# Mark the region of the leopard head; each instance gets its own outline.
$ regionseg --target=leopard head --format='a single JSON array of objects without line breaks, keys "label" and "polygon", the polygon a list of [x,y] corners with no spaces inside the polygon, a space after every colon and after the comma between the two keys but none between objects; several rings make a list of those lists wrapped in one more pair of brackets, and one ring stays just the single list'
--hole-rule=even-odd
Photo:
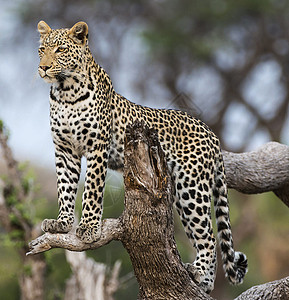
[{"label": "leopard head", "polygon": [[74,76],[76,76],[82,71],[84,64],[84,56],[87,49],[88,27],[85,22],[79,22],[69,29],[61,29],[53,30],[43,21],[38,22],[38,30],[40,34],[40,42],[39,53],[40,61],[38,70],[41,77],[47,82],[51,83],[59,81],[63,81],[67,78]]}]

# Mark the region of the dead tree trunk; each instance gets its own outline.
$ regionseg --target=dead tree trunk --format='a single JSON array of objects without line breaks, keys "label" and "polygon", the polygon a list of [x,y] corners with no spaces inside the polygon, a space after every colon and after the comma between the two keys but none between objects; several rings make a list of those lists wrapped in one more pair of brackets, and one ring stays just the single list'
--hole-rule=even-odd
[{"label": "dead tree trunk", "polygon": [[113,295],[119,287],[119,281],[120,261],[117,261],[112,269],[102,263],[98,263],[93,259],[88,257],[82,252],[74,252],[66,251],[66,258],[72,270],[72,275],[66,283],[66,286],[64,300],[90,300],[94,299],[101,300],[114,300]]},{"label": "dead tree trunk", "polygon": [[173,189],[165,158],[157,137],[156,131],[148,128],[141,123],[127,129],[124,177],[125,181],[125,209],[121,217],[123,229],[123,236],[121,240],[130,256],[139,285],[139,299],[177,299],[181,300],[194,299],[211,299],[195,285],[183,265],[175,243],[174,234],[173,211]]}]

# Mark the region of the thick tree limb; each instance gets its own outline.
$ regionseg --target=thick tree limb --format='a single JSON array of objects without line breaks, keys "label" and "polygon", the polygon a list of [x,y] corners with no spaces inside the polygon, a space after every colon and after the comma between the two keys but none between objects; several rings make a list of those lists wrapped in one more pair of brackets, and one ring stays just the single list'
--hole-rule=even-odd
[{"label": "thick tree limb", "polygon": [[240,154],[223,151],[228,187],[235,189],[243,193],[250,194],[262,193],[264,192],[273,191],[289,208],[289,146],[274,142],[269,142],[256,151],[241,153]]}]

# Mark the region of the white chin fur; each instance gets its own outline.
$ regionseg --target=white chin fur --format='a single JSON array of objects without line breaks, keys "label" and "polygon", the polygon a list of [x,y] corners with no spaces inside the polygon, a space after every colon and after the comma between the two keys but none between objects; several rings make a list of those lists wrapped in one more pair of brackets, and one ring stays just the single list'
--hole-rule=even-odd
[{"label": "white chin fur", "polygon": [[47,75],[40,74],[40,76],[43,80],[44,79],[45,82],[49,83],[53,83],[57,81],[55,78],[50,77]]}]

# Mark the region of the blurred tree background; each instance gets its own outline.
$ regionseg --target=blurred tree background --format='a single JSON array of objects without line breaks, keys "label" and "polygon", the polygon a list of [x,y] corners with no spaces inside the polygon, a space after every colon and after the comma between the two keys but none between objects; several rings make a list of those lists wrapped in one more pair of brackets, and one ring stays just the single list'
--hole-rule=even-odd
[{"label": "blurred tree background", "polygon": [[[49,131],[48,88],[37,75],[38,58],[37,53],[38,41],[37,24],[42,18],[53,28],[70,27],[82,19],[89,24],[90,47],[98,63],[102,65],[110,75],[117,91],[134,102],[154,107],[178,108],[189,112],[205,121],[220,138],[224,149],[237,152],[251,150],[271,140],[289,144],[289,2],[285,0],[209,0],[205,1],[195,0],[174,1],[170,0],[80,0],[19,0],[8,1],[1,0],[0,22],[2,30],[0,36],[0,117],[11,130],[11,145],[18,159],[30,160],[30,165],[35,171],[35,180],[39,185],[39,199],[34,209],[37,220],[56,216],[57,212],[55,177],[53,171],[53,149]],[[231,299],[250,286],[263,282],[281,278],[289,275],[289,211],[272,193],[249,196],[230,191],[231,215],[236,248],[245,252],[249,258],[249,272],[244,284],[239,287],[230,287],[220,269],[212,296],[221,299]],[[129,275],[132,271],[129,259],[121,244],[114,243],[87,254],[111,266],[119,258],[122,262],[123,283],[116,295],[115,299],[136,299],[137,282]],[[1,242],[0,251],[0,294],[6,299],[20,299],[17,280],[22,263],[11,243]],[[45,254],[47,263],[45,289],[46,299],[63,299],[65,282],[71,273],[62,250],[54,250]],[[112,172],[107,175],[109,180],[106,190],[104,217],[119,216],[123,206],[123,192],[119,176]],[[184,261],[193,261],[194,252],[188,242],[178,221],[176,221],[176,231],[179,248]],[[0,155],[0,175],[5,175],[3,161]],[[3,228],[0,235],[5,235]]]}]

